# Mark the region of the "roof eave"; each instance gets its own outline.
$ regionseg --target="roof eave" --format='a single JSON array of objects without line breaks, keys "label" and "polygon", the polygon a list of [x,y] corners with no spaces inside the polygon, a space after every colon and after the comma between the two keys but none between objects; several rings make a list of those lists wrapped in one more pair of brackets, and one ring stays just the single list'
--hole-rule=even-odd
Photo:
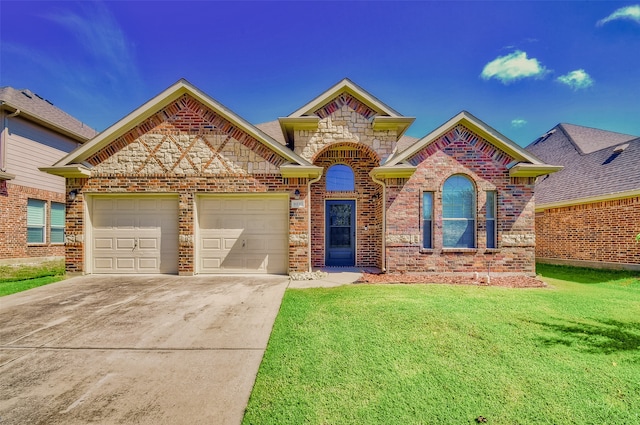
[{"label": "roof eave", "polygon": [[546,165],[523,163],[519,163],[512,166],[509,170],[509,177],[536,177],[540,176],[554,173],[563,169],[565,167],[561,166]]},{"label": "roof eave", "polygon": [[323,168],[318,166],[311,165],[307,166],[291,164],[284,164],[279,168],[283,178],[312,178],[312,179],[320,177],[322,174]]},{"label": "roof eave", "polygon": [[288,145],[293,145],[294,139],[294,130],[315,130],[318,128],[319,118],[318,116],[305,116],[303,117],[279,117],[278,119],[286,141]]},{"label": "roof eave", "polygon": [[39,170],[46,173],[63,177],[68,178],[86,178],[91,176],[91,171],[85,167],[80,165],[72,164],[70,165],[61,166],[45,167],[40,167]]},{"label": "roof eave", "polygon": [[369,173],[371,177],[378,179],[399,178],[409,178],[413,175],[417,168],[408,164],[400,164],[392,166],[381,166],[373,168],[370,173]]},{"label": "roof eave", "polygon": [[535,209],[538,212],[548,209],[559,208],[570,206],[588,204],[598,202],[609,201],[633,197],[640,196],[640,189],[634,189],[632,190],[593,196],[581,198],[576,198],[568,200],[536,204]]},{"label": "roof eave", "polygon": [[400,138],[413,123],[415,121],[415,117],[402,117],[380,116],[375,116],[373,122],[373,130],[393,130],[397,132],[396,141],[400,139]]},{"label": "roof eave", "polygon": [[1,171],[0,172],[0,181],[12,180],[15,179],[16,175],[9,173]]},{"label": "roof eave", "polygon": [[534,164],[545,165],[542,161],[535,156],[525,150],[493,128],[487,125],[467,111],[462,111],[439,127],[415,143],[410,147],[393,158],[389,163],[390,166],[407,160],[443,135],[452,130],[456,125],[462,125],[482,137],[497,148],[501,150],[516,160],[528,162]]},{"label": "roof eave", "polygon": [[381,101],[347,78],[345,78],[300,108],[289,115],[289,117],[301,117],[312,113],[321,107],[343,91],[355,96],[377,112],[386,115],[399,117],[401,114]]},{"label": "roof eave", "polygon": [[114,124],[94,138],[91,143],[79,148],[57,162],[54,166],[60,166],[68,164],[81,162],[93,153],[97,151],[123,135],[155,114],[160,110],[182,96],[187,94],[214,110],[230,122],[237,126],[263,144],[289,161],[303,165],[309,165],[309,162],[261,131],[257,129],[251,124],[212,98],[201,91],[183,78]]},{"label": "roof eave", "polygon": [[0,106],[5,110],[15,112],[20,111],[19,117],[24,117],[31,121],[56,132],[60,134],[71,138],[75,141],[83,144],[84,143],[91,139],[91,138],[72,131],[43,118],[35,114],[29,112],[3,100],[4,101],[0,101]]}]

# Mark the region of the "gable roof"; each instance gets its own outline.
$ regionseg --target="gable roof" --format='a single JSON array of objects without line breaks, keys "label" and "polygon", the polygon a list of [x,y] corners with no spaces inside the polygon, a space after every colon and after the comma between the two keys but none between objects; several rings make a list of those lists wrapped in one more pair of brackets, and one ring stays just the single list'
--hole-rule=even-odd
[{"label": "gable roof", "polygon": [[88,158],[121,136],[125,134],[185,94],[192,97],[221,116],[294,165],[309,167],[310,163],[215,100],[201,91],[183,78],[170,87],[129,114],[98,135],[89,142],[73,151],[52,166],[41,170],[56,174],[71,177],[87,176],[91,173],[83,164]]},{"label": "gable roof", "polygon": [[396,166],[406,162],[439,138],[457,126],[462,125],[485,139],[491,144],[514,159],[515,163],[511,165],[510,175],[528,177],[536,176],[554,172],[561,168],[547,164],[512,141],[468,112],[462,111],[426,136],[401,151],[397,151],[379,168]]},{"label": "gable roof", "polygon": [[292,144],[294,128],[309,129],[317,128],[320,116],[329,112],[322,109],[338,97],[345,94],[355,99],[364,106],[361,112],[372,117],[373,129],[396,129],[398,140],[415,120],[415,117],[406,117],[387,105],[347,78],[345,78],[286,117],[279,117],[279,121],[287,144]]},{"label": "gable roof", "polygon": [[[556,126],[525,149],[541,158],[565,166],[562,171],[539,180],[536,184],[535,193],[538,208],[586,203],[598,200],[612,199],[640,194],[640,138],[613,132],[563,123]],[[601,149],[594,150],[597,146]]]},{"label": "gable roof", "polygon": [[37,123],[82,143],[95,136],[97,131],[55,106],[47,100],[27,89],[19,90],[8,86],[0,87],[0,108],[13,111],[19,111],[19,116],[23,116]]},{"label": "gable roof", "polygon": [[561,123],[562,129],[576,146],[582,154],[589,154],[605,148],[624,143],[638,137],[636,136],[614,132],[571,124]]}]

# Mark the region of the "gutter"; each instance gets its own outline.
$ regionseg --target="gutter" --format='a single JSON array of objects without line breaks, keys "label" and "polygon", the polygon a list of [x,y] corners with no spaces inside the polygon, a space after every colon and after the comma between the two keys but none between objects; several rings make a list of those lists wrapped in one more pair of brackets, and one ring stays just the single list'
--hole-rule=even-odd
[{"label": "gutter", "polygon": [[[16,108],[14,112],[8,115],[4,115],[4,110],[3,113],[3,126],[2,131],[0,134],[0,172],[6,173],[6,139],[5,132],[8,131],[8,119],[18,116],[21,112],[21,110]],[[0,101],[0,107],[6,104],[4,101]]]}]

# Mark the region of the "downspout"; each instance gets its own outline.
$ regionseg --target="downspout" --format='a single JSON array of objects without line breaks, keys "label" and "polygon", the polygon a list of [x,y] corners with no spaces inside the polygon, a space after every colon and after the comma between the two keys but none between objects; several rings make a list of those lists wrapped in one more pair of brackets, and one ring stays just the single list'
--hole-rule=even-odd
[{"label": "downspout", "polygon": [[[8,132],[8,119],[18,116],[21,112],[21,109],[16,109],[14,112],[8,115],[4,115],[4,110],[3,113],[3,126],[2,131],[0,134],[0,172],[6,172],[6,139],[5,132]],[[5,104],[4,102],[1,102],[1,106]]]},{"label": "downspout", "polygon": [[386,186],[384,180],[378,180],[375,176],[371,175],[372,180],[376,183],[382,186],[382,233],[381,238],[382,262],[382,266],[381,270],[384,274],[386,271]]},{"label": "downspout", "polygon": [[308,211],[308,267],[308,271],[312,273],[312,264],[311,241],[311,204],[312,206],[311,197],[311,185],[317,182],[321,179],[322,175],[322,170],[318,177],[314,179],[308,181],[307,186],[307,196],[309,201],[309,205],[307,209]]}]

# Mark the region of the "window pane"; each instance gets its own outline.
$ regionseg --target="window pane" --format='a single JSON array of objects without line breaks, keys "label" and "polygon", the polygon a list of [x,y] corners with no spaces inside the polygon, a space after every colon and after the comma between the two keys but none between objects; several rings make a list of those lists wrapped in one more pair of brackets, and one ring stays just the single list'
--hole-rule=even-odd
[{"label": "window pane", "polygon": [[494,191],[487,191],[486,194],[486,248],[496,248],[496,221],[497,193]]},{"label": "window pane", "polygon": [[443,186],[443,218],[462,218],[473,219],[475,215],[475,193],[473,183],[466,177],[459,175],[455,175],[446,180]]},{"label": "window pane", "polygon": [[28,199],[27,208],[27,243],[44,243],[45,233],[44,229],[45,223],[45,201],[32,199]]},{"label": "window pane", "polygon": [[491,219],[492,220],[487,220],[486,225],[487,230],[486,247],[489,248],[496,248],[496,243],[495,220]]},{"label": "window pane", "polygon": [[38,200],[32,199],[28,199],[27,210],[27,222],[28,226],[44,226],[45,220],[45,201]]},{"label": "window pane", "polygon": [[430,220],[432,219],[433,211],[433,193],[431,192],[426,192],[424,193],[423,194],[423,219],[426,220]]},{"label": "window pane", "polygon": [[44,243],[44,228],[42,227],[34,227],[36,228],[29,227],[27,230],[27,243]]},{"label": "window pane", "polygon": [[433,247],[432,238],[432,230],[433,208],[433,192],[424,192],[423,197],[423,248],[431,249]]},{"label": "window pane", "polygon": [[349,166],[341,164],[331,166],[327,171],[326,180],[326,191],[355,191],[354,174]]},{"label": "window pane", "polygon": [[56,228],[52,227],[50,230],[50,242],[53,243],[64,243],[64,228]]},{"label": "window pane", "polygon": [[52,202],[51,205],[51,227],[64,227],[65,223],[65,204]]},{"label": "window pane", "polygon": [[474,248],[474,230],[475,224],[474,220],[443,220],[443,246],[446,248]]},{"label": "window pane", "polygon": [[429,249],[433,248],[432,239],[432,221],[430,220],[424,220],[423,223],[423,248]]}]

